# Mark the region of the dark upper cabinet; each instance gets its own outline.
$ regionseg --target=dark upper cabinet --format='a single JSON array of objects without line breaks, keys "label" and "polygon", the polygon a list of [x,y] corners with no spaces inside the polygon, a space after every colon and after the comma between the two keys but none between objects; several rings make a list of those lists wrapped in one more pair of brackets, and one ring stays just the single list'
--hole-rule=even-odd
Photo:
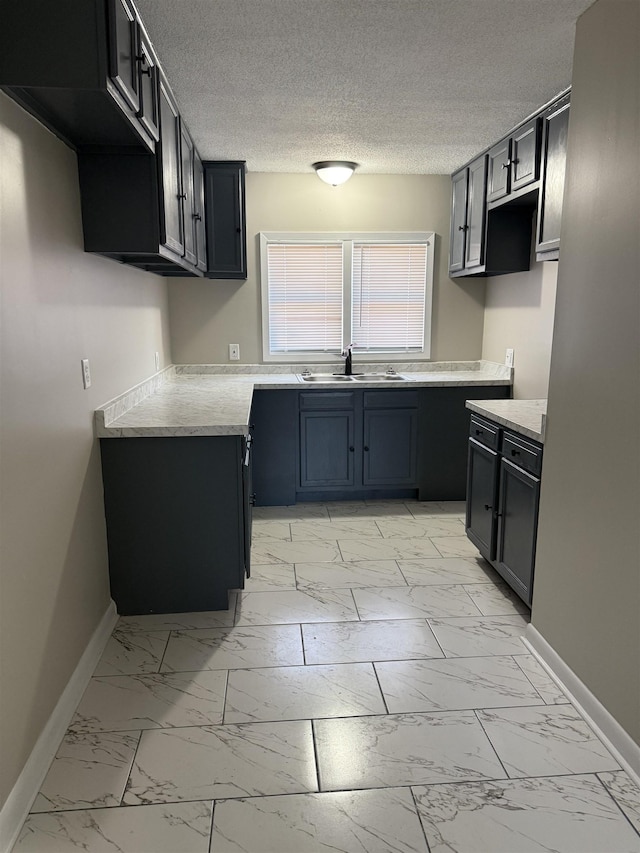
[{"label": "dark upper cabinet", "polygon": [[492,147],[488,153],[487,201],[489,204],[512,198],[522,190],[537,181],[539,177],[540,149],[540,118],[534,118],[524,124],[510,135]]},{"label": "dark upper cabinet", "polygon": [[196,252],[196,264],[199,270],[206,271],[207,263],[207,254],[205,220],[204,172],[202,161],[196,149],[194,147],[193,192],[193,210],[192,215],[194,224]]},{"label": "dark upper cabinet", "polygon": [[452,177],[453,194],[450,245],[450,262],[449,273],[451,277],[500,275],[529,269],[532,232],[532,222],[533,208],[529,205],[506,211],[501,207],[487,210],[487,184],[490,159],[487,155],[482,155]]},{"label": "dark upper cabinet", "polygon": [[181,122],[180,136],[181,142],[180,146],[181,154],[181,191],[179,195],[182,205],[184,229],[184,253],[186,260],[195,265],[197,262],[194,211],[194,146],[185,124]]},{"label": "dark upper cabinet", "polygon": [[162,203],[160,217],[162,242],[180,256],[184,255],[184,212],[182,194],[181,165],[182,161],[181,134],[181,124],[178,109],[165,80],[161,76],[160,83],[160,142],[157,160]]},{"label": "dark upper cabinet", "polygon": [[464,168],[452,176],[452,205],[450,235],[450,249],[449,270],[450,274],[464,269],[467,220],[468,168]]},{"label": "dark upper cabinet", "polygon": [[140,105],[138,65],[138,25],[135,11],[128,0],[109,0],[109,74],[118,91],[133,110],[137,111]]},{"label": "dark upper cabinet", "polygon": [[206,226],[208,255],[207,277],[227,279],[247,279],[246,255],[245,194],[245,161],[204,161]]},{"label": "dark upper cabinet", "polygon": [[484,154],[452,177],[452,212],[450,242],[450,259],[449,272],[460,274],[469,269],[480,267],[484,262],[486,210],[486,192],[487,158]]},{"label": "dark upper cabinet", "polygon": [[488,171],[487,194],[487,201],[490,202],[499,200],[507,196],[510,191],[511,142],[511,138],[506,138],[492,147],[488,153]]},{"label": "dark upper cabinet", "polygon": [[139,46],[144,32],[131,0],[59,0],[22,0],[3,3],[0,30],[0,87],[74,149],[97,145],[141,146],[153,151],[155,139],[139,116],[140,100]]},{"label": "dark upper cabinet", "polygon": [[137,64],[139,79],[139,101],[138,118],[149,134],[156,142],[159,138],[159,102],[158,97],[159,75],[159,66],[151,45],[144,31],[139,30],[139,38]]},{"label": "dark upper cabinet", "polygon": [[[155,155],[126,147],[81,150],[78,156],[85,250],[102,254],[128,264],[163,275],[201,275],[204,268],[202,178],[194,178],[194,171],[200,162],[185,124],[181,120],[176,103],[165,78],[160,72],[159,89],[159,111],[160,133]],[[199,211],[200,222],[194,218],[194,211]],[[202,259],[198,267],[198,250]],[[199,188],[196,194],[196,180]]]},{"label": "dark upper cabinet", "polygon": [[570,104],[570,98],[568,94],[543,114],[541,185],[538,203],[538,214],[536,252],[536,260],[557,260],[559,252],[561,220],[564,188]]}]

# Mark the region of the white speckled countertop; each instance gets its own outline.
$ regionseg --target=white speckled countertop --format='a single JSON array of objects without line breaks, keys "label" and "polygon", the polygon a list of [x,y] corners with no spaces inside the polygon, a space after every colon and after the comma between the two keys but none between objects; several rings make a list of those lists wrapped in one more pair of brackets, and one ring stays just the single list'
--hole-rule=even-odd
[{"label": "white speckled countertop", "polygon": [[497,423],[513,430],[540,443],[544,443],[547,403],[547,399],[521,400],[500,400],[467,401],[466,405],[468,409]]},{"label": "white speckled countertop", "polygon": [[[314,373],[329,373],[340,369],[341,365],[187,365],[171,366],[101,407],[95,413],[96,433],[98,437],[146,437],[234,435],[247,434],[253,391],[271,388],[290,389],[381,388],[406,388],[481,385],[511,386],[514,372],[506,366],[484,361],[472,362],[455,362],[394,364],[395,370],[412,381],[358,382],[326,382],[305,384],[297,376],[306,366]],[[387,371],[388,364],[358,364],[357,369],[367,373]]]}]

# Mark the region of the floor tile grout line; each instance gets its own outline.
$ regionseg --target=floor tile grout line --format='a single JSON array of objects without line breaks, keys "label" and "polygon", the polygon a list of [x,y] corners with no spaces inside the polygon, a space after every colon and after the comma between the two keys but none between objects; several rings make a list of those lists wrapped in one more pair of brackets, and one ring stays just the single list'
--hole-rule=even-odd
[{"label": "floor tile grout line", "polygon": [[125,781],[120,799],[120,806],[125,806],[124,799],[131,779],[131,775],[133,771],[142,739],[145,730],[139,730],[139,734],[137,742]]},{"label": "floor tile grout line", "polygon": [[511,778],[509,773],[496,748],[479,715],[480,710],[481,711],[495,710],[493,709],[474,709],[473,713],[490,745],[497,759],[505,774],[506,778]]},{"label": "floor tile grout line", "polygon": [[596,771],[595,775],[601,785],[615,804],[617,808],[627,821],[633,830],[640,836],[640,831],[626,813],[612,792],[608,787],[604,781],[600,778],[600,774],[606,772],[620,772],[626,773],[622,767],[619,771]]},{"label": "floor tile grout line", "polygon": [[386,713],[385,716],[390,716],[390,713],[386,698],[380,681],[379,674],[376,667],[375,662],[371,661],[371,665],[373,669],[376,680],[385,709]]},{"label": "floor tile grout line", "polygon": [[[420,787],[435,788],[446,786],[477,786],[494,783],[501,784],[519,783],[529,781],[542,781],[558,779],[587,778],[597,779],[599,785],[603,787],[618,809],[634,831],[640,835],[606,786],[599,777],[600,773],[611,771],[598,771],[579,773],[554,773],[532,776],[510,777],[488,776],[480,779],[476,778],[429,782],[419,782],[395,783],[391,785],[376,785],[368,787],[347,787],[313,791],[304,790],[281,793],[266,793],[233,797],[163,800],[155,802],[120,805],[90,806],[30,813],[29,818],[41,815],[63,815],[71,812],[88,811],[112,811],[116,809],[131,809],[146,808],[150,806],[173,805],[192,803],[219,803],[231,801],[280,797],[293,797],[327,795],[337,793],[363,793],[393,789],[411,789]],[[306,718],[306,721],[313,723],[313,719]]]},{"label": "floor tile grout line", "polygon": [[[520,664],[517,658],[527,656],[525,655],[512,655],[511,656],[518,667],[523,673],[533,688],[540,697],[542,702],[545,704],[558,704],[556,703],[547,703],[542,694],[535,685],[532,680],[524,669]],[[566,698],[566,694],[558,688],[557,688],[562,695]],[[554,682],[554,687],[558,687],[555,684]],[[569,702],[568,698],[566,702]]]},{"label": "floor tile grout line", "polygon": [[412,784],[409,787],[410,792],[414,805],[415,810],[425,841],[427,853],[430,853],[431,849],[427,835],[426,828],[422,820],[420,809],[414,788],[418,786]]},{"label": "floor tile grout line", "polygon": [[319,756],[317,741],[317,735],[315,727],[315,721],[312,717],[309,721],[311,729],[312,743],[314,755],[314,759],[317,791],[319,794],[322,790],[321,785],[320,767]]}]

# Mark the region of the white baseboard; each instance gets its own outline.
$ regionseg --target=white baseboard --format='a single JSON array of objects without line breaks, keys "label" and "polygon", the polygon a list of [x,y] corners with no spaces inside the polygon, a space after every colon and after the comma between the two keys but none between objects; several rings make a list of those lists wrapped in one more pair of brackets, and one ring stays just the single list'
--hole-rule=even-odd
[{"label": "white baseboard", "polygon": [[118,618],[115,603],[111,601],[51,715],[37,741],[20,775],[0,812],[0,852],[8,853],[15,843],[23,823],[26,818],[78,704],[86,688]]},{"label": "white baseboard", "polygon": [[531,623],[527,626],[525,643],[544,668],[557,683],[581,715],[610,750],[616,759],[635,781],[640,786],[640,747],[565,662]]}]

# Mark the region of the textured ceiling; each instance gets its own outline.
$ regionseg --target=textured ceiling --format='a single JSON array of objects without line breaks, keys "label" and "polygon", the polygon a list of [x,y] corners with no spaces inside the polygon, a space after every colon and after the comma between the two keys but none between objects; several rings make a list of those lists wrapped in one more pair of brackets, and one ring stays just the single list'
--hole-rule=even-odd
[{"label": "textured ceiling", "polygon": [[345,159],[358,162],[362,173],[448,174],[570,84],[575,21],[594,0],[135,0],[201,155],[206,159],[246,159],[249,171],[308,172],[314,160]]}]

